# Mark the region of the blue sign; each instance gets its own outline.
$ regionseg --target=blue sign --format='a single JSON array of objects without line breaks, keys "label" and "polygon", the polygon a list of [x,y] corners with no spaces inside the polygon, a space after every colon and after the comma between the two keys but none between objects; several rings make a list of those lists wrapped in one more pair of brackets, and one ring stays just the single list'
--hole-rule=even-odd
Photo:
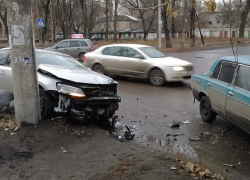
[{"label": "blue sign", "polygon": [[37,21],[37,27],[41,27],[41,28],[45,27],[45,19],[38,18]]}]

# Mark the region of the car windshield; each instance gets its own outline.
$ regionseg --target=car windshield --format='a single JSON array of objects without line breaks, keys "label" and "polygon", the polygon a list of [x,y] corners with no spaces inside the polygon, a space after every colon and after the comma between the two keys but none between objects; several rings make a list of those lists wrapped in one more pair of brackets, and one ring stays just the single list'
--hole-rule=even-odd
[{"label": "car windshield", "polygon": [[142,47],[138,49],[142,50],[141,51],[145,53],[148,57],[153,58],[161,58],[166,57],[166,55],[156,49],[152,47]]},{"label": "car windshield", "polygon": [[86,69],[86,67],[82,64],[73,58],[67,55],[54,53],[48,52],[36,51],[36,62],[38,67],[41,64],[47,64],[54,65],[65,66],[71,68],[77,68]]}]

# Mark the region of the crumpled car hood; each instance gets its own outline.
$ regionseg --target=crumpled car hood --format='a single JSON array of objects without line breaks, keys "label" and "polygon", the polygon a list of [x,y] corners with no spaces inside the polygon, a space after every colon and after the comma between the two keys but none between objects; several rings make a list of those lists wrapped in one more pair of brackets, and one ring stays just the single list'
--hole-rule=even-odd
[{"label": "crumpled car hood", "polygon": [[62,66],[49,65],[45,64],[42,64],[38,66],[38,71],[44,71],[43,75],[47,73],[57,77],[58,78],[62,79],[67,80],[78,83],[91,84],[109,84],[114,81],[110,78],[106,76],[92,71],[87,69],[71,68],[66,67]]}]

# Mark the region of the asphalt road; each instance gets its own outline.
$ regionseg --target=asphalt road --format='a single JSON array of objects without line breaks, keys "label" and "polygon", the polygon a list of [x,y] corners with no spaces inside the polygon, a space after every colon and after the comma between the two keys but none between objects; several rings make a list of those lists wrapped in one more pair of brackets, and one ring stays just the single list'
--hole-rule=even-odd
[{"label": "asphalt road", "polygon": [[[134,142],[148,148],[156,149],[161,149],[165,151],[172,151],[177,155],[181,154],[184,159],[198,162],[203,165],[209,167],[218,173],[222,173],[226,177],[230,179],[249,179],[250,173],[250,136],[242,130],[236,127],[229,131],[223,136],[220,132],[230,129],[233,125],[219,117],[211,124],[203,123],[199,114],[199,102],[194,103],[194,99],[190,90],[190,79],[180,83],[171,83],[162,87],[155,87],[144,81],[132,79],[120,78],[115,78],[119,83],[119,93],[122,98],[119,110],[117,114],[122,117],[119,123],[130,127],[134,127],[133,131],[136,134]],[[176,53],[172,53],[167,55],[191,61],[194,64],[196,73],[203,73],[207,72],[216,59],[222,56],[229,56],[233,55],[231,47],[227,49],[223,49],[199,51]],[[190,141],[189,137],[197,136],[206,132],[212,133],[210,137],[207,141]],[[191,122],[188,124],[182,124],[180,129],[174,129],[167,126],[174,121],[187,121]],[[250,53],[250,47],[239,47],[239,55],[246,55]],[[241,163],[235,167],[228,167],[220,164],[236,164]],[[170,136],[166,137],[167,134],[185,134],[174,137]]]}]

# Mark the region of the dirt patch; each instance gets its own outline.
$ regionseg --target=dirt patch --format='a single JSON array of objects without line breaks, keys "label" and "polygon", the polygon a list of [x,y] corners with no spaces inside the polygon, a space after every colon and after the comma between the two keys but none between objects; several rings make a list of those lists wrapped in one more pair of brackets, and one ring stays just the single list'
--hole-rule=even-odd
[{"label": "dirt patch", "polygon": [[0,129],[0,179],[34,179],[38,180],[43,179],[128,179],[134,179],[138,177],[141,179],[149,179],[153,177],[160,177],[157,179],[162,179],[167,174],[173,176],[173,179],[187,179],[184,174],[180,174],[170,170],[171,165],[177,164],[169,158],[169,155],[161,152],[153,152],[138,146],[132,141],[126,141],[122,143],[108,135],[107,132],[93,125],[87,125],[75,123],[69,123],[69,125],[60,121],[49,121],[41,121],[37,126],[23,127],[17,131]]}]

